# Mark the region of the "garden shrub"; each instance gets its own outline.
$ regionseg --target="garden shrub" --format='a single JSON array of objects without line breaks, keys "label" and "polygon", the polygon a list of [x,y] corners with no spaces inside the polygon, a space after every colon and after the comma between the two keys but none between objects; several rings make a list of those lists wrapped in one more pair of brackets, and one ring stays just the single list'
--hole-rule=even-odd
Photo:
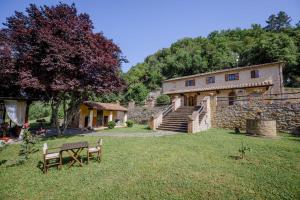
[{"label": "garden shrub", "polygon": [[126,121],[127,128],[128,127],[133,127],[134,122],[131,120],[130,120]]},{"label": "garden shrub", "polygon": [[170,100],[171,101],[169,96],[167,95],[163,95],[159,96],[156,100],[157,105],[166,105],[170,104]]},{"label": "garden shrub", "polygon": [[115,121],[109,121],[108,124],[108,128],[111,129],[115,128],[116,124]]}]

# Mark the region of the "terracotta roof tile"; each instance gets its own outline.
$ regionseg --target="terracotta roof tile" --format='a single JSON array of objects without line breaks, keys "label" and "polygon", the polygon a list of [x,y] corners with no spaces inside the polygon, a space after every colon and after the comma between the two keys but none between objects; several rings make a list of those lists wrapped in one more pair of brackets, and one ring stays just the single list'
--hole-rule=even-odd
[{"label": "terracotta roof tile", "polygon": [[268,86],[273,85],[271,80],[267,80],[260,82],[248,83],[232,85],[221,86],[217,87],[213,87],[197,88],[192,89],[188,90],[179,90],[166,92],[163,94],[176,94],[180,93],[195,92],[211,91],[216,90],[232,89],[237,88],[244,88],[253,87]]},{"label": "terracotta roof tile", "polygon": [[104,103],[88,101],[85,101],[82,103],[90,108],[92,108],[98,110],[103,110],[120,111],[127,111],[127,108],[124,107],[120,105],[112,103]]},{"label": "terracotta roof tile", "polygon": [[192,75],[179,77],[175,78],[168,79],[163,81],[164,82],[168,82],[177,80],[181,80],[191,78],[202,76],[215,74],[220,73],[234,71],[238,70],[249,69],[263,67],[276,65],[280,64],[284,64],[284,62],[280,61],[278,62],[268,63],[255,65],[240,67],[231,68],[218,70],[209,72],[196,74]]}]

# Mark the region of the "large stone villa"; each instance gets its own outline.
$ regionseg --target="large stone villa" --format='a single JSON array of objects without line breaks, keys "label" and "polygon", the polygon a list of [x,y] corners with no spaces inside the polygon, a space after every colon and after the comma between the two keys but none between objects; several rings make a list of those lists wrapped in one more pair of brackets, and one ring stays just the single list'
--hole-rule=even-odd
[{"label": "large stone villa", "polygon": [[233,68],[198,74],[165,80],[163,83],[163,93],[172,97],[179,96],[182,100],[182,104],[185,106],[194,106],[199,105],[205,96],[214,95],[221,97],[229,97],[229,105],[234,104],[235,96],[240,96],[251,95],[255,96],[261,94],[279,94],[283,92],[283,83],[282,70],[284,63],[280,62],[272,63],[243,67]]},{"label": "large stone villa", "polygon": [[[245,109],[242,107],[237,108],[230,105],[241,106],[246,106],[253,100],[263,99],[264,103],[272,104],[273,107],[265,106],[268,104],[258,105],[259,109],[264,109],[268,107],[267,113],[269,117],[278,118],[278,126],[281,130],[291,128],[297,127],[298,122],[293,121],[293,116],[297,116],[300,114],[289,112],[294,109],[286,106],[286,104],[274,104],[273,100],[269,100],[265,97],[271,97],[281,98],[284,93],[282,70],[284,66],[284,62],[276,62],[271,63],[226,69],[198,74],[170,79],[163,82],[162,89],[163,94],[169,95],[172,100],[172,105],[166,110],[152,117],[149,121],[149,126],[153,129],[188,132],[192,133],[201,131],[213,127],[232,128],[237,127],[244,128],[247,117],[254,117],[252,111],[253,107]],[[291,118],[291,120],[280,123],[283,117]],[[219,109],[224,106],[232,109],[226,110]],[[280,112],[276,109],[279,105],[281,105]],[[299,97],[295,100],[299,103]],[[290,123],[290,127],[285,125]],[[226,117],[225,120],[222,116]]]}]

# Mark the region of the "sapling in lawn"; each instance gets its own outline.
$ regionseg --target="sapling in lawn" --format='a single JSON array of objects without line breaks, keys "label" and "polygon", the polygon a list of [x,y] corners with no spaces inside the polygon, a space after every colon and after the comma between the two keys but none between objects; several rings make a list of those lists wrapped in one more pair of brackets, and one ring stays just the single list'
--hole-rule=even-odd
[{"label": "sapling in lawn", "polygon": [[241,148],[237,151],[239,151],[241,155],[240,157],[242,160],[245,156],[247,151],[251,152],[249,151],[251,150],[250,147],[245,146],[243,142],[242,141]]},{"label": "sapling in lawn", "polygon": [[32,135],[30,131],[27,129],[25,129],[24,132],[23,140],[20,146],[19,156],[16,160],[12,160],[8,162],[7,167],[9,167],[24,164],[26,160],[30,159],[29,158],[29,154],[31,154],[38,151],[37,146],[36,148],[37,139],[36,137]]}]

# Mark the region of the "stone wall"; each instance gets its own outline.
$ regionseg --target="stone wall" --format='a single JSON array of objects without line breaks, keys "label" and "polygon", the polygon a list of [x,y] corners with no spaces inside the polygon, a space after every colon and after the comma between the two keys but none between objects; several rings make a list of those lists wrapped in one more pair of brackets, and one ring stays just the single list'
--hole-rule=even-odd
[{"label": "stone wall", "polygon": [[147,124],[151,116],[156,114],[162,111],[168,107],[168,105],[166,106],[159,106],[151,108],[142,106],[135,106],[134,108],[128,109],[128,119],[131,120],[135,121],[136,123]]},{"label": "stone wall", "polygon": [[257,112],[261,111],[262,118],[276,120],[277,124],[277,130],[282,131],[292,131],[300,127],[300,103],[272,103],[268,104],[261,102],[253,102],[240,105],[234,105],[228,106],[222,105],[218,105],[216,109],[216,114],[214,117],[214,127],[233,129],[236,127],[245,130],[246,128],[246,119],[253,119],[257,116]]}]

